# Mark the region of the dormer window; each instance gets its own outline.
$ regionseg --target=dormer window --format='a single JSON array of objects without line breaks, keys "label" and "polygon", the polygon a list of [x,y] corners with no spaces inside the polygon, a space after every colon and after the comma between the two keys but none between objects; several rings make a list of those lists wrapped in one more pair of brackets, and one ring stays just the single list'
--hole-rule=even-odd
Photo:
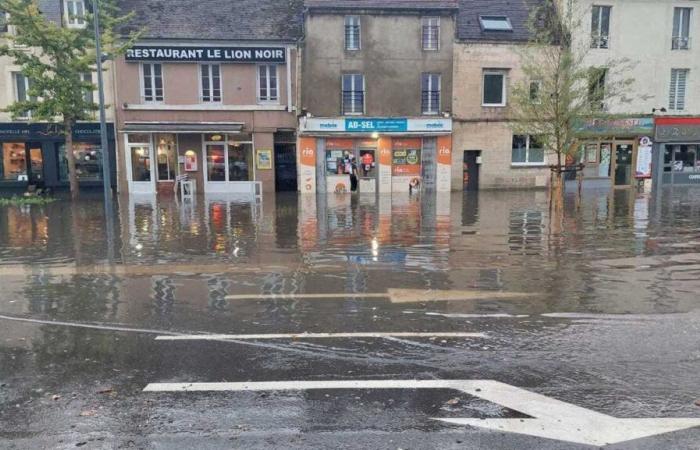
[{"label": "dormer window", "polygon": [[513,29],[510,20],[507,16],[479,16],[480,25],[483,31],[512,31]]},{"label": "dormer window", "polygon": [[82,28],[86,26],[85,16],[86,16],[85,0],[64,0],[64,7],[65,23],[68,28]]}]

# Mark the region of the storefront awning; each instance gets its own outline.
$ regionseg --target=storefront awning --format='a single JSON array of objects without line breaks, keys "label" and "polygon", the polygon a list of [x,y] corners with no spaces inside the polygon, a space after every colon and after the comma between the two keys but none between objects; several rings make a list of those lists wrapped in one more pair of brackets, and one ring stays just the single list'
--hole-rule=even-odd
[{"label": "storefront awning", "polygon": [[244,123],[218,122],[182,123],[162,122],[126,122],[120,131],[126,133],[219,133],[240,133],[243,127]]}]

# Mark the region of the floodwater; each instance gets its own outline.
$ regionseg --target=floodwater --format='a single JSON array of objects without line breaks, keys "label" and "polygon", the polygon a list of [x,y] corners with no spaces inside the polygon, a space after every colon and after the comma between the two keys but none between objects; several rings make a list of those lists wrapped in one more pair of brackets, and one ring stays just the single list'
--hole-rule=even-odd
[{"label": "floodwater", "polygon": [[[157,433],[175,433],[190,420],[171,412],[179,399],[169,398],[152,410],[137,399],[146,383],[162,381],[261,380],[398,376],[489,378],[539,390],[571,402],[619,416],[699,416],[695,401],[700,346],[700,188],[666,190],[656,197],[633,190],[585,191],[581,199],[569,195],[562,210],[550,210],[546,191],[483,192],[433,196],[269,195],[259,202],[233,198],[197,198],[194,203],[179,203],[172,199],[120,198],[115,208],[114,234],[107,234],[103,206],[98,196],[29,207],[0,206],[0,381],[13,387],[0,393],[0,435],[28,446],[77,421],[78,427],[64,436],[69,447],[83,430],[104,430],[110,444],[123,444],[119,432],[148,447],[150,429],[134,431],[135,418],[123,411],[134,410],[158,424]],[[494,338],[487,343],[375,341],[220,344],[162,344],[153,342],[154,335],[172,333],[291,333],[295,332],[455,331],[486,332]],[[326,423],[323,412],[305,412],[307,426],[323,432],[370,426],[356,418]],[[111,386],[128,395],[119,408],[82,392],[85,386]],[[401,416],[401,425],[391,425],[378,409],[372,417],[372,427],[421,429],[413,415]],[[60,388],[73,393],[72,407],[63,410],[44,397]],[[203,411],[230,408],[231,402],[198,397],[191,402]],[[512,414],[488,405],[464,406],[473,414],[502,417]],[[81,408],[105,408],[104,419],[75,419]],[[275,428],[276,420],[255,409],[262,434]],[[408,401],[393,393],[399,405],[419,410],[435,400]],[[446,302],[425,292],[468,293]],[[219,433],[230,424],[215,421],[205,433]],[[404,294],[392,297],[388,292],[399,289]],[[387,298],[364,297],[387,292]],[[37,420],[44,425],[22,425]]]},{"label": "floodwater", "polygon": [[[179,291],[193,294],[181,300],[198,312],[224,308],[226,294],[266,294],[383,292],[388,288],[451,290],[472,289],[539,293],[538,299],[509,306],[507,313],[550,312],[640,313],[690,310],[700,286],[695,264],[700,264],[700,190],[665,191],[659,206],[651,195],[628,190],[586,192],[581,200],[568,196],[563,213],[550,212],[545,191],[465,193],[426,199],[419,196],[372,197],[350,196],[309,197],[284,194],[255,203],[242,199],[199,199],[193,204],[180,204],[171,199],[121,198],[116,213],[114,237],[106,236],[103,206],[98,196],[75,203],[61,201],[44,206],[0,207],[0,270],[4,287],[0,295],[0,308],[3,312],[44,314],[57,318],[80,311],[86,319],[103,320],[101,307],[118,319],[138,305],[140,321],[159,316],[158,305],[172,304]],[[642,266],[660,269],[641,276],[630,268]],[[87,304],[74,305],[84,297],[91,297]]]}]

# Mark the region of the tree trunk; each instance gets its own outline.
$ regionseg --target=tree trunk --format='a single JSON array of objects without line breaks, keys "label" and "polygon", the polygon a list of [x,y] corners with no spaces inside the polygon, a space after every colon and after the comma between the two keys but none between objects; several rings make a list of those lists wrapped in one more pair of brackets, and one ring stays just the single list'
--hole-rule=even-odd
[{"label": "tree trunk", "polygon": [[68,119],[64,120],[65,136],[65,156],[67,160],[69,181],[72,200],[77,200],[79,197],[79,186],[77,176],[76,167],[73,150],[73,121]]}]

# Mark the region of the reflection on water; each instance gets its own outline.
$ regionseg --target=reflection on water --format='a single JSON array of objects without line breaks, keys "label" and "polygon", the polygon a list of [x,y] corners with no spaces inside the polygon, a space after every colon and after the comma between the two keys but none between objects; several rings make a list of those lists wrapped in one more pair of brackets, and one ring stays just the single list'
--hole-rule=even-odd
[{"label": "reflection on water", "polygon": [[[634,258],[659,258],[676,255],[700,255],[700,190],[663,191],[660,205],[650,195],[628,190],[586,192],[581,200],[569,196],[559,217],[552,216],[545,191],[460,193],[437,196],[326,196],[268,195],[261,204],[238,199],[198,199],[193,204],[134,197],[120,199],[115,240],[105,239],[102,203],[94,198],[29,207],[0,207],[0,273],[4,288],[0,295],[0,312],[33,313],[87,320],[153,320],[165,327],[175,326],[181,310],[216,314],[230,309],[226,295],[240,293],[276,294],[310,292],[382,292],[389,288],[444,289],[492,289],[542,293],[537,302],[512,308],[573,310],[634,311],[682,309],[699,286],[697,268],[687,267],[682,274],[674,267],[651,273],[628,270],[638,264]],[[108,246],[116,248],[115,266],[107,266]],[[357,307],[350,300],[342,309],[352,311]]]}]

